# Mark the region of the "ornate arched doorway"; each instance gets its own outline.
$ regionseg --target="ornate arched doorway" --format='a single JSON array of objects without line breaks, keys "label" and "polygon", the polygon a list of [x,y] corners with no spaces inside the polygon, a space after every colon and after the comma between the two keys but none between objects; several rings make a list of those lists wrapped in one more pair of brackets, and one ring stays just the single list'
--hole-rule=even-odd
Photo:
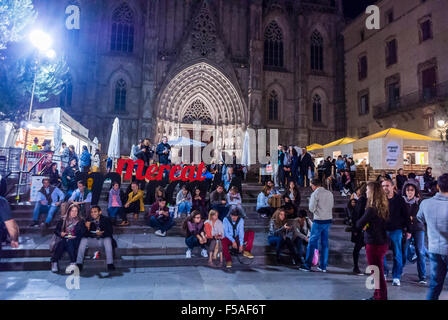
[{"label": "ornate arched doorway", "polygon": [[193,123],[197,121],[201,122],[200,140],[206,144],[213,143],[215,149],[231,155],[232,151],[241,154],[243,133],[246,123],[246,108],[243,100],[233,84],[220,70],[205,62],[201,62],[185,68],[174,76],[162,91],[157,102],[156,112],[157,116],[157,124],[156,141],[160,140],[161,136],[166,136],[170,139],[176,139],[180,136],[187,136],[198,141],[198,136],[193,136]]}]

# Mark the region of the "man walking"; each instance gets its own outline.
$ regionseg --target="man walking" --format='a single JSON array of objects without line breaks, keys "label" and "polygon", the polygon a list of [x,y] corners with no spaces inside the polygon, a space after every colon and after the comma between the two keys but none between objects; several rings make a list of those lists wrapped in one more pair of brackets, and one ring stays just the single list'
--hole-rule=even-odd
[{"label": "man walking", "polygon": [[[393,252],[393,261],[392,275],[393,277],[392,286],[400,286],[400,282],[402,271],[402,240],[403,232],[409,229],[409,219],[407,213],[406,205],[404,199],[394,191],[394,185],[392,179],[386,179],[381,183],[389,202],[389,210],[390,214],[386,226],[387,233],[390,239]],[[384,262],[385,277],[387,277],[389,270],[387,263],[386,256]],[[410,234],[406,232],[406,237],[410,238]]]},{"label": "man walking", "polygon": [[322,187],[321,182],[317,178],[312,180],[311,185],[313,192],[311,195],[309,202],[309,209],[314,217],[306,255],[305,262],[299,269],[307,272],[311,271],[311,266],[315,250],[319,248],[319,239],[321,248],[319,260],[320,264],[317,270],[321,272],[326,272],[327,267],[329,250],[328,245],[329,230],[332,222],[332,212],[334,204],[334,198],[332,193]]},{"label": "man walking", "polygon": [[443,288],[444,282],[448,268],[448,174],[445,173],[439,177],[437,182],[439,191],[434,197],[422,201],[416,218],[427,225],[428,243],[428,249],[430,260],[430,284],[427,296],[427,300],[438,300],[440,294]]}]

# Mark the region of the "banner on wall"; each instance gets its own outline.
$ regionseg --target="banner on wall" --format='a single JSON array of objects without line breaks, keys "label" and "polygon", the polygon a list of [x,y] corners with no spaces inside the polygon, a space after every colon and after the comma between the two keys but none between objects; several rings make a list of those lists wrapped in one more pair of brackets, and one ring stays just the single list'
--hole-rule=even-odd
[{"label": "banner on wall", "polygon": [[394,168],[397,166],[400,153],[400,145],[395,141],[391,141],[387,143],[386,148],[386,156],[385,160],[387,165],[392,168]]}]

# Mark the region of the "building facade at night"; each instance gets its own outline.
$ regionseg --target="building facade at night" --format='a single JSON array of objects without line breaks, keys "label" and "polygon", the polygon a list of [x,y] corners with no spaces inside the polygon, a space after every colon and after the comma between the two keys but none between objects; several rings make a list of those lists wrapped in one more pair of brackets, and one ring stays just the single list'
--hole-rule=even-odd
[{"label": "building facade at night", "polygon": [[351,137],[360,138],[387,128],[393,127],[439,138],[441,131],[437,124],[441,120],[447,121],[448,75],[448,26],[446,18],[448,14],[448,8],[443,1],[426,1],[418,0],[400,1],[384,0],[376,3],[380,9],[380,30],[365,30],[365,15],[361,15],[347,26],[343,33],[345,44],[345,65],[347,132]]},{"label": "building facade at night", "polygon": [[40,12],[39,19],[63,22],[65,9],[70,3],[79,6],[81,14],[80,30],[68,30],[50,25],[63,41],[70,70],[69,82],[61,96],[49,102],[52,106],[60,106],[89,129],[92,137],[97,136],[106,149],[113,119],[120,117],[122,153],[126,154],[139,138],[149,137],[156,142],[164,135],[174,138],[191,129],[193,121],[201,120],[202,130],[215,132],[200,139],[215,142],[224,150],[241,150],[242,135],[238,135],[236,129],[244,129],[249,125],[255,128],[279,128],[279,142],[303,146],[313,143],[324,143],[345,135],[343,42],[341,33],[345,25],[342,4],[340,0],[247,0],[127,0],[53,1],[52,6],[46,1],[36,1],[36,8]]}]

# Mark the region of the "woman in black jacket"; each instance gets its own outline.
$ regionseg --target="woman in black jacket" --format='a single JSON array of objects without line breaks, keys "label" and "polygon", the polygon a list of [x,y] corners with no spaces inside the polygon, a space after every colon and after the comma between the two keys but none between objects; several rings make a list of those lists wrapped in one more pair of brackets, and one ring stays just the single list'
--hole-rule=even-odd
[{"label": "woman in black jacket", "polygon": [[297,209],[300,207],[301,199],[301,197],[298,185],[297,184],[295,181],[291,180],[288,184],[285,190],[284,195],[284,196],[288,196],[289,198]]},{"label": "woman in black jacket", "polygon": [[364,239],[364,233],[362,229],[357,227],[357,223],[360,218],[364,215],[367,202],[366,191],[366,184],[362,184],[357,190],[355,194],[358,198],[354,207],[352,214],[351,221],[352,231],[351,240],[354,244],[353,255],[353,261],[354,265],[353,269],[353,273],[360,275],[364,273],[360,271],[358,262],[361,249],[365,246]]},{"label": "woman in black jacket", "polygon": [[58,222],[54,233],[60,238],[55,247],[51,260],[51,271],[56,273],[59,269],[58,262],[66,250],[69,255],[71,265],[76,263],[78,249],[81,238],[85,235],[86,231],[84,220],[80,216],[80,208],[78,205],[72,204],[67,211],[67,215]]},{"label": "woman in black jacket", "polygon": [[50,167],[47,168],[42,171],[42,175],[48,176],[50,180],[50,184],[53,186],[59,186],[60,180],[59,172],[57,168],[57,163],[55,163],[53,162]]},{"label": "woman in black jacket", "polygon": [[369,266],[373,266],[374,277],[375,281],[379,281],[379,289],[375,289],[374,296],[368,300],[387,300],[387,286],[384,274],[384,258],[389,246],[389,239],[386,230],[386,222],[389,217],[389,204],[385,193],[381,186],[378,182],[369,182],[367,185],[367,205],[364,215],[360,217],[356,224],[356,227],[365,231],[364,238],[366,245],[366,253]]},{"label": "woman in black jacket", "polygon": [[423,223],[416,218],[418,212],[421,199],[418,188],[411,180],[404,183],[402,191],[403,197],[405,201],[409,220],[410,220],[408,233],[411,233],[411,238],[405,240],[403,248],[403,267],[405,266],[408,252],[411,241],[413,239],[417,258],[417,269],[420,284],[426,284],[426,267],[425,244],[424,245],[425,237],[425,227]]}]

